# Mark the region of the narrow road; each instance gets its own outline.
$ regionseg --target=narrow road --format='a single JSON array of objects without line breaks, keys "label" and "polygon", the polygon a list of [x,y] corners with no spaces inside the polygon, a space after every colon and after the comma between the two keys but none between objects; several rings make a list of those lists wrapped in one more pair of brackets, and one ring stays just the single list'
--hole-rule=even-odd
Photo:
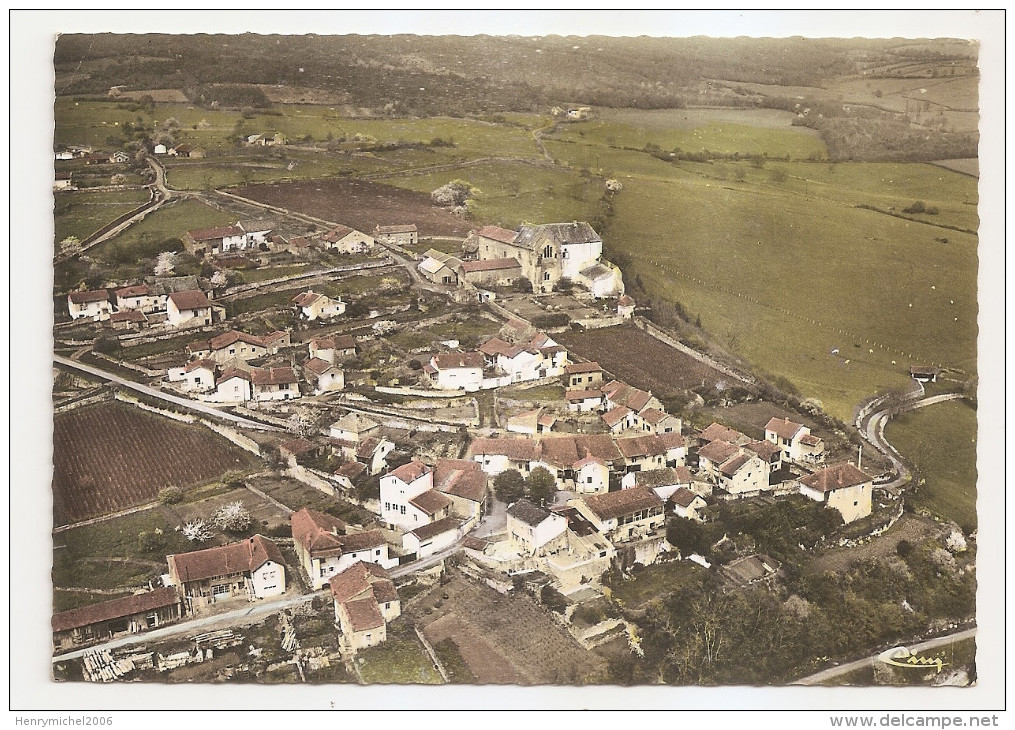
[{"label": "narrow road", "polygon": [[884,430],[888,421],[895,415],[942,402],[959,399],[966,397],[961,393],[950,393],[920,398],[913,398],[895,407],[881,410],[867,417],[859,426],[861,436],[877,450],[888,458],[899,477],[886,485],[886,488],[893,489],[904,485],[909,482],[911,476],[898,451],[885,439]]},{"label": "narrow road", "polygon": [[153,388],[134,382],[99,369],[55,354],[53,362],[105,380],[135,391],[218,419],[225,420],[244,427],[260,430],[277,431],[284,430],[279,427],[263,423],[222,411],[201,402],[175,396]]},{"label": "narrow road", "polygon": [[[795,681],[792,685],[819,685],[833,678],[873,665],[877,661],[879,654],[842,665],[830,668]],[[935,638],[906,648],[913,652],[923,652],[944,645],[974,637],[977,631],[975,627],[952,634]]]},{"label": "narrow road", "polygon": [[[330,588],[315,592],[292,596],[278,600],[263,601],[221,614],[187,620],[147,632],[120,637],[100,644],[54,656],[52,663],[78,658],[94,651],[117,649],[140,644],[144,644],[180,635],[202,633],[208,630],[242,626],[257,623],[267,616],[292,607],[308,603],[318,596],[330,602]],[[397,578],[432,567],[459,549],[459,542],[427,558],[409,563],[388,571],[390,578]]]}]

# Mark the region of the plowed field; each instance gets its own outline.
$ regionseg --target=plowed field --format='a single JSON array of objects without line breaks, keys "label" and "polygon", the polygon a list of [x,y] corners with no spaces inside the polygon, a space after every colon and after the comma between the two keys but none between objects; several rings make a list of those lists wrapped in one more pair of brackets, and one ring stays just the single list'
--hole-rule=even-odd
[{"label": "plowed field", "polygon": [[260,202],[343,224],[369,234],[379,225],[416,224],[421,236],[466,236],[474,225],[432,204],[429,194],[361,180],[322,179],[316,180],[248,186],[231,190],[235,194]]},{"label": "plowed field", "polygon": [[53,488],[55,525],[61,525],[121,510],[155,500],[161,489],[170,486],[186,487],[213,479],[229,470],[246,468],[254,462],[254,457],[204,428],[175,422],[119,403],[104,403],[57,415],[54,424],[54,473]]}]

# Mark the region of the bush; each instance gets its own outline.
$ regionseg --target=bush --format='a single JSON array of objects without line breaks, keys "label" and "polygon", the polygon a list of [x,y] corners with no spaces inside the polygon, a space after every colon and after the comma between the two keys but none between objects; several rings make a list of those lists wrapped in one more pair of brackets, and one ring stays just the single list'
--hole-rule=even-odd
[{"label": "bush", "polygon": [[497,475],[494,480],[494,491],[498,500],[509,504],[521,499],[525,492],[525,480],[519,471],[514,469],[508,469]]},{"label": "bush", "polygon": [[167,505],[177,504],[183,501],[184,497],[184,492],[182,488],[178,487],[167,487],[159,492],[158,498],[161,503]]},{"label": "bush", "polygon": [[548,584],[542,588],[540,596],[541,602],[550,609],[555,612],[562,614],[566,611],[568,603],[567,599],[558,591]]},{"label": "bush", "polygon": [[897,545],[896,551],[898,556],[905,558],[911,554],[913,550],[913,545],[908,540],[900,539]]},{"label": "bush", "polygon": [[538,315],[532,318],[532,325],[541,329],[547,329],[568,326],[570,319],[567,314],[562,312]]}]

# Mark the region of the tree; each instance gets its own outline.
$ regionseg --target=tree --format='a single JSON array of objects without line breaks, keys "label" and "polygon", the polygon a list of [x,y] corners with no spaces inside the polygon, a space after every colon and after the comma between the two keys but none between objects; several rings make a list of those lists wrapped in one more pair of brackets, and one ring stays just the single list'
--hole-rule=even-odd
[{"label": "tree", "polygon": [[568,603],[567,598],[552,586],[548,584],[542,588],[540,595],[541,602],[546,606],[555,612],[563,614],[566,610]]},{"label": "tree", "polygon": [[464,180],[456,179],[434,190],[431,194],[432,201],[437,205],[444,207],[464,206],[469,198],[473,197],[481,192],[470,183]]},{"label": "tree", "polygon": [[240,501],[224,505],[216,511],[213,517],[213,523],[220,529],[225,531],[237,533],[245,531],[249,527],[251,522],[251,518],[250,514]]},{"label": "tree", "polygon": [[159,253],[154,271],[155,276],[170,276],[174,273],[176,262],[176,254],[169,251]]},{"label": "tree", "polygon": [[556,481],[553,475],[544,467],[537,467],[530,474],[526,482],[526,490],[529,497],[534,503],[541,505],[552,499],[556,493]]},{"label": "tree", "polygon": [[509,469],[500,473],[494,480],[494,491],[497,498],[501,501],[507,503],[512,503],[522,498],[525,493],[525,480],[519,471],[514,469]]},{"label": "tree", "polygon": [[81,252],[81,247],[80,240],[74,236],[68,236],[60,242],[59,253],[62,256],[70,256]]},{"label": "tree", "polygon": [[160,502],[167,505],[181,503],[184,498],[184,492],[182,488],[174,486],[168,487],[160,491],[158,496]]},{"label": "tree", "polygon": [[185,538],[191,541],[202,542],[212,537],[212,532],[204,521],[199,519],[185,524],[181,531]]}]

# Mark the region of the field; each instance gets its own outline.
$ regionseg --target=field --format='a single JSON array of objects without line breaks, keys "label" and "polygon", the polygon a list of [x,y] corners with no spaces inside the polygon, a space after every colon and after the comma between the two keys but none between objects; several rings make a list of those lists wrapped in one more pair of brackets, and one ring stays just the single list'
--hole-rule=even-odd
[{"label": "field", "polygon": [[129,212],[149,200],[148,190],[143,189],[130,189],[126,190],[107,190],[60,192],[54,194],[55,201],[54,208],[55,233],[54,238],[57,243],[69,236],[75,236],[80,240],[85,238],[119,216]]},{"label": "field", "polygon": [[912,411],[890,420],[885,430],[885,436],[913,466],[919,478],[926,479],[926,484],[915,484],[907,489],[907,501],[914,507],[926,509],[941,518],[954,521],[968,531],[976,526],[977,477],[976,460],[977,416],[975,408],[963,401],[948,401]]},{"label": "field", "polygon": [[387,626],[387,639],[384,643],[361,651],[357,658],[361,661],[360,674],[365,684],[442,684],[442,678],[434,668],[427,653],[413,631],[405,625],[404,620],[397,619]]},{"label": "field", "polygon": [[700,582],[706,573],[705,569],[689,561],[671,561],[663,563],[658,563],[645,567],[629,579],[612,581],[611,586],[613,597],[629,608],[640,608],[653,601],[663,598],[684,586]]},{"label": "field", "polygon": [[416,224],[421,236],[465,236],[473,226],[463,219],[432,205],[429,194],[411,191],[382,184],[357,180],[319,180],[311,182],[283,183],[240,188],[231,192],[244,197],[310,215],[329,221],[338,222],[370,234],[376,225]]},{"label": "field", "polygon": [[484,585],[458,574],[448,583],[437,588],[413,610],[413,618],[423,626],[422,630],[433,645],[451,638],[469,670],[479,683],[543,684],[583,684],[599,677],[606,664],[600,657],[583,649],[526,594],[505,596]]},{"label": "field", "polygon": [[663,397],[676,394],[678,390],[689,390],[702,387],[712,388],[720,381],[727,382],[731,379],[631,326],[621,326],[578,333],[561,333],[554,336],[570,351],[586,359],[597,362],[606,370],[632,385]]},{"label": "field", "polygon": [[181,424],[116,402],[87,407],[56,416],[54,426],[54,520],[60,525],[154,501],[160,489],[170,486],[187,487],[216,478],[229,469],[245,469],[253,463],[253,456],[200,427]]}]

